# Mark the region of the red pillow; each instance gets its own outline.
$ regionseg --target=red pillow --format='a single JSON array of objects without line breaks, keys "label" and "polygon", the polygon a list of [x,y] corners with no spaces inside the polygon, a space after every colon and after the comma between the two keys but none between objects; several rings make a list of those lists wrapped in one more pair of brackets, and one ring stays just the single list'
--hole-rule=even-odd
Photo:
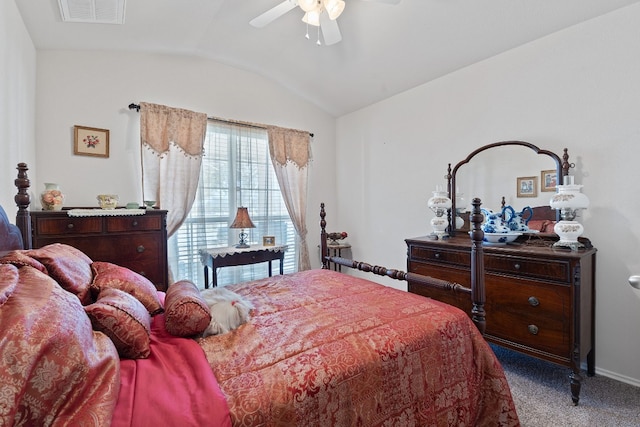
[{"label": "red pillow", "polygon": [[153,284],[147,279],[139,274],[132,271],[127,268],[106,262],[94,262],[90,265],[94,275],[91,287],[94,298],[103,290],[109,288],[115,288],[125,292],[133,296],[141,302],[152,316],[163,312],[164,310],[158,297],[157,290]]},{"label": "red pillow", "polygon": [[170,285],[165,296],[165,326],[167,331],[171,334],[177,336],[192,336],[201,334],[207,328],[211,321],[211,315],[209,307],[203,299],[197,286],[188,280],[183,280]]},{"label": "red pillow", "polygon": [[62,288],[76,295],[84,305],[91,303],[91,296],[89,291],[89,287],[93,276],[90,267],[92,260],[85,254],[81,251],[69,245],[59,243],[55,243],[36,249],[26,250],[25,254],[36,259],[45,266],[49,276],[56,280]]},{"label": "red pillow", "polygon": [[24,250],[13,250],[6,253],[0,260],[0,264],[12,264],[19,268],[22,266],[31,266],[44,273],[47,274],[47,270],[45,266],[36,259],[26,254]]},{"label": "red pillow", "polygon": [[108,288],[101,291],[98,299],[95,303],[85,306],[85,310],[91,321],[94,330],[101,331],[111,339],[121,357],[132,359],[147,358],[150,353],[150,315],[141,302],[126,292],[113,288]]}]

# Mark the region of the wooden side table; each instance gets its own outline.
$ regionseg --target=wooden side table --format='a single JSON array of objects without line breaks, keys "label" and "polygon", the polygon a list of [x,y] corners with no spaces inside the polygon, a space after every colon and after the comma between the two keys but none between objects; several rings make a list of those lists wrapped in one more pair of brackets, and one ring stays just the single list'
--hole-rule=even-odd
[{"label": "wooden side table", "polygon": [[209,288],[209,268],[213,270],[212,281],[212,287],[217,287],[217,268],[221,267],[232,266],[247,265],[265,262],[269,263],[269,277],[272,277],[272,261],[279,260],[280,264],[279,274],[283,275],[283,262],[285,253],[288,247],[287,245],[265,246],[254,245],[248,248],[241,248],[229,247],[200,249],[199,252],[204,269],[205,288]]}]

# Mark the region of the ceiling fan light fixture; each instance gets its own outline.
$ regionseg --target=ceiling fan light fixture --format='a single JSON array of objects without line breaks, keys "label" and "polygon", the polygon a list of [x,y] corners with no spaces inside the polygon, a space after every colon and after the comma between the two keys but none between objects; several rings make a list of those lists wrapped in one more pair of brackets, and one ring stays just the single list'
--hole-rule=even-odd
[{"label": "ceiling fan light fixture", "polygon": [[298,5],[304,12],[308,13],[314,10],[320,9],[319,4],[320,2],[317,0],[298,0]]},{"label": "ceiling fan light fixture", "polygon": [[315,26],[318,27],[320,26],[320,12],[314,10],[306,13],[305,14],[302,19],[303,22],[309,25]]},{"label": "ceiling fan light fixture", "polygon": [[323,0],[324,8],[327,12],[330,19],[333,20],[337,19],[342,13],[345,7],[345,2],[342,0]]}]

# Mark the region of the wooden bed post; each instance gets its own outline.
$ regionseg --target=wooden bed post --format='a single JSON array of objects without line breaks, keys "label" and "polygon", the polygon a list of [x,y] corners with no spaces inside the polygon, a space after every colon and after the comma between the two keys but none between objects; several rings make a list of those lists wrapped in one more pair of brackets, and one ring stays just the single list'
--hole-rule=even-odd
[{"label": "wooden bed post", "polygon": [[30,196],[28,192],[30,185],[30,180],[28,179],[27,172],[28,168],[26,163],[20,163],[17,165],[18,173],[17,178],[13,181],[19,192],[15,195],[14,199],[18,208],[16,216],[16,224],[21,231],[23,243],[25,249],[32,249],[31,223],[29,210],[30,200]]},{"label": "wooden bed post", "polygon": [[485,298],[484,267],[484,261],[482,244],[484,235],[481,226],[484,219],[480,209],[481,201],[478,197],[472,200],[472,210],[470,218],[472,228],[471,235],[471,296],[473,305],[472,308],[472,319],[482,334],[485,334],[486,325],[485,308],[484,310]]},{"label": "wooden bed post", "polygon": [[326,215],[325,208],[325,204],[322,202],[320,206],[320,225],[321,229],[320,240],[320,249],[321,255],[322,269],[329,269],[329,262],[328,258],[329,254],[327,244],[326,222],[325,219]]}]

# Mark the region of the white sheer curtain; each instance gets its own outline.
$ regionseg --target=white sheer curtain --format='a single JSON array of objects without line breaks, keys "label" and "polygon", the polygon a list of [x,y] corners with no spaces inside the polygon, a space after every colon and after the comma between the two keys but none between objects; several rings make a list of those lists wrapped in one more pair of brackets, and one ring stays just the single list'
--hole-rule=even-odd
[{"label": "white sheer curtain", "polygon": [[308,168],[311,160],[310,137],[308,132],[269,126],[268,130],[269,140],[269,152],[286,206],[299,238],[299,255],[298,261],[299,271],[311,269],[307,239],[306,216],[307,189],[308,183]]},{"label": "white sheer curtain", "polygon": [[168,210],[167,219],[167,231],[169,237],[175,232],[185,219],[193,203],[198,185],[207,121],[206,114],[187,110],[142,102],[140,106],[141,120],[141,144],[147,150],[142,150],[143,196],[145,200],[156,200],[159,207]]}]

